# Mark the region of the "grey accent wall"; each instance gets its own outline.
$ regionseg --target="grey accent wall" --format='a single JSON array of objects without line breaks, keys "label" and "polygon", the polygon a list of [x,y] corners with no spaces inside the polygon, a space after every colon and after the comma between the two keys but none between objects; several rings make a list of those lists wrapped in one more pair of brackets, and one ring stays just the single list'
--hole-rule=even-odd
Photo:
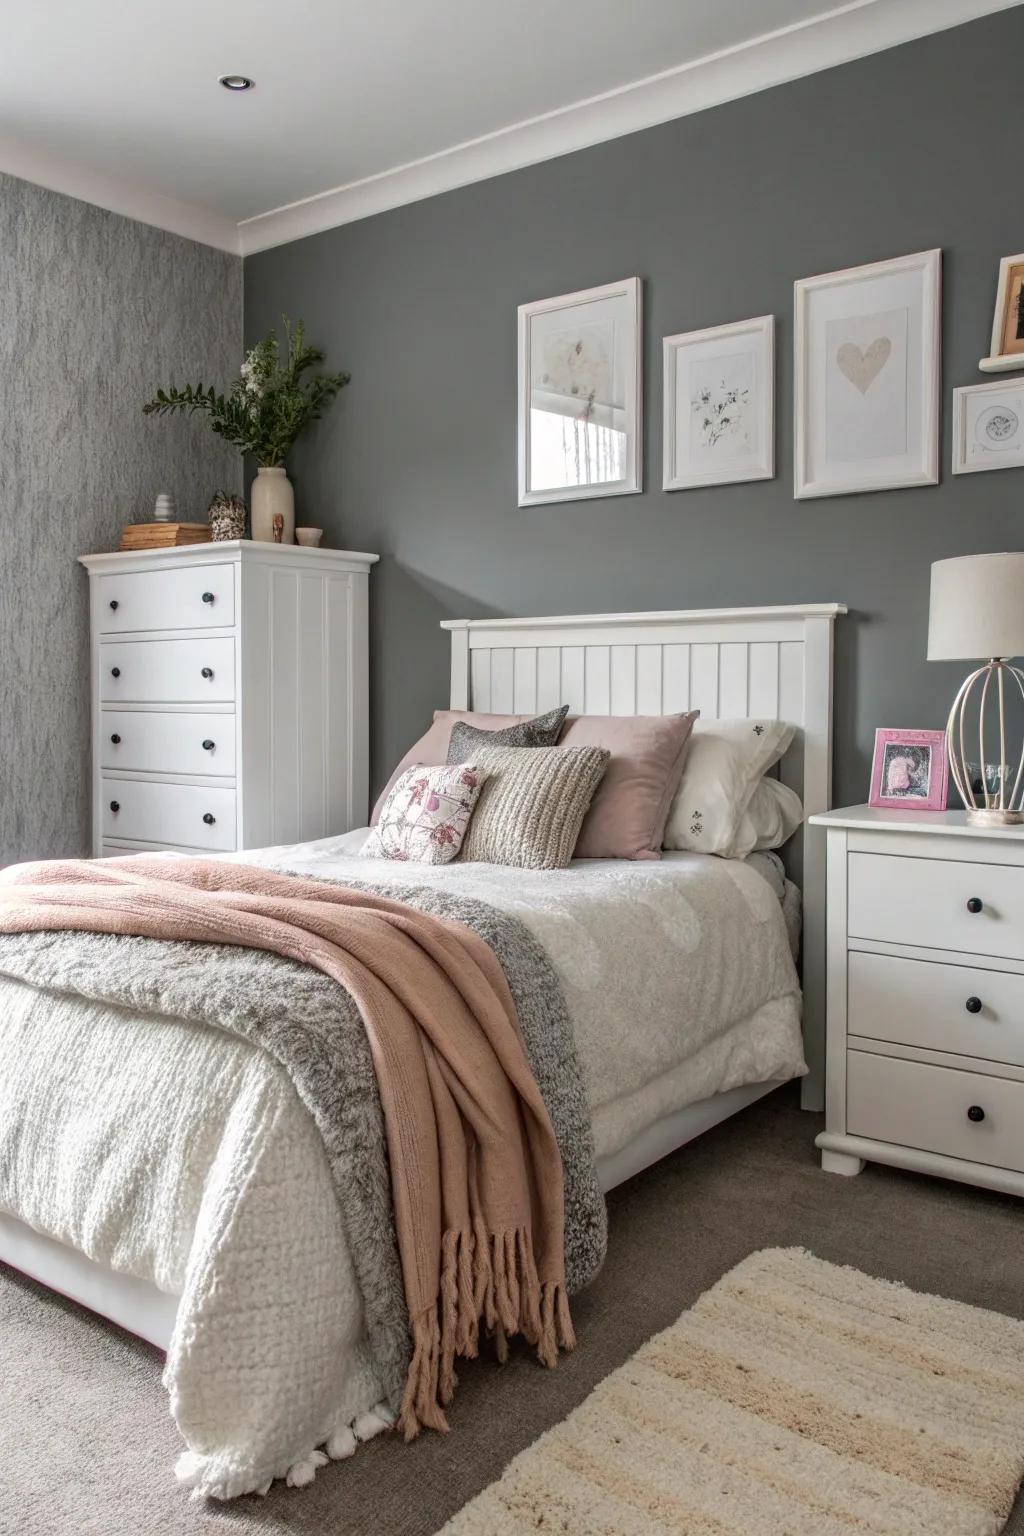
[{"label": "grey accent wall", "polygon": [[121,525],[149,517],[158,491],[173,490],[181,519],[202,519],[212,491],[220,485],[239,488],[239,457],[195,421],[144,419],[140,407],[158,386],[197,377],[226,382],[238,368],[241,343],[242,269],[239,259],[14,178],[0,174],[0,862],[86,853],[89,834],[89,659],[86,574],[76,561],[78,554],[117,548]]},{"label": "grey accent wall", "polygon": [[[1024,548],[1024,471],[950,477],[951,387],[978,380],[977,359],[987,353],[998,258],[1024,248],[1024,117],[1019,110],[1024,10],[1016,9],[737,102],[257,255],[246,262],[246,330],[252,340],[285,312],[301,316],[333,366],[352,370],[352,385],[292,459],[301,521],[324,524],[328,542],[382,553],[372,578],[373,776],[377,785],[448,694],[448,649],[440,618],[839,600],[851,606],[838,631],[835,794],[839,803],[866,799],[874,727],[942,725],[961,668],[925,663],[929,562],[959,552]],[[944,420],[941,486],[796,503],[792,497],[792,284],[795,279],[936,246],[944,248]],[[519,510],[516,505],[516,305],[636,274],[644,279],[646,441],[643,495]],[[768,312],[778,316],[778,476],[774,482],[666,494],[661,491],[661,336]]]}]

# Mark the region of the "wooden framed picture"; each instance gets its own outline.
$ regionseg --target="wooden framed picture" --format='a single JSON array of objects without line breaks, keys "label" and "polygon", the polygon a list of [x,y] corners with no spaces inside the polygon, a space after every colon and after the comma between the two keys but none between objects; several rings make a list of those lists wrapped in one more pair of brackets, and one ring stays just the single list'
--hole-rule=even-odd
[{"label": "wooden framed picture", "polygon": [[954,474],[959,474],[1024,466],[1024,380],[959,387],[953,391],[954,423],[952,466]]},{"label": "wooden framed picture", "polygon": [[667,337],[663,341],[663,489],[670,490],[770,478],[774,476],[774,316],[768,316]]},{"label": "wooden framed picture", "polygon": [[641,486],[641,282],[635,278],[521,306],[518,311],[519,339],[518,469],[520,506],[640,492]]},{"label": "wooden framed picture", "polygon": [[1024,368],[1024,253],[1001,258],[990,346],[990,356],[979,363],[979,369],[987,372]]},{"label": "wooden framed picture", "polygon": [[937,483],[939,474],[941,253],[938,249],[799,281],[795,285],[795,494],[798,499]]},{"label": "wooden framed picture", "polygon": [[876,731],[869,802],[872,807],[929,810],[944,810],[947,804],[948,788],[948,761],[945,732],[938,730],[908,730],[881,728]]}]

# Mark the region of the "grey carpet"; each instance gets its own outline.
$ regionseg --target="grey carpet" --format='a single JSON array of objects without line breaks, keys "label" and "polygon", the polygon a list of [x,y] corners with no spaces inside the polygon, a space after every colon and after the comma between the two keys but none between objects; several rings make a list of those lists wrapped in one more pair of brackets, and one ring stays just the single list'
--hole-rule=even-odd
[{"label": "grey carpet", "polygon": [[[581,1347],[550,1373],[518,1354],[502,1372],[488,1361],[465,1366],[448,1437],[427,1434],[409,1448],[388,1437],[362,1447],[353,1460],[322,1469],[313,1487],[294,1492],[278,1484],[265,1500],[247,1498],[227,1506],[196,1505],[176,1487],[171,1468],[179,1446],[159,1381],[160,1359],[153,1350],[0,1266],[0,1528],[4,1536],[362,1536],[431,1536],[455,1510],[498,1475],[508,1460],[584,1398],[594,1385],[749,1253],[766,1246],[806,1245],[822,1258],[1016,1316],[1024,1315],[1021,1236],[1024,1208],[1014,1199],[890,1170],[869,1168],[853,1181],[821,1174],[812,1142],[820,1120],[800,1112],[788,1088],[742,1114],[611,1195],[609,1261],[595,1285],[573,1305]],[[1019,1499],[1006,1531],[1024,1536],[1024,1500]]]}]

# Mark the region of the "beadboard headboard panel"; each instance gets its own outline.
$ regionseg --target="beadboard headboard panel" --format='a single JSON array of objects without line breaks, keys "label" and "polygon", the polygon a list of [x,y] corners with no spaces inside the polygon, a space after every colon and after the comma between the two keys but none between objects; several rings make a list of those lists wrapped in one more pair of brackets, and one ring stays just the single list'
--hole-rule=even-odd
[{"label": "beadboard headboard panel", "polygon": [[[699,708],[703,719],[757,717],[785,720],[798,727],[794,742],[781,767],[781,777],[801,794],[807,817],[831,807],[833,621],[847,610],[840,604],[530,618],[444,621],[452,638],[450,707],[498,713],[540,713],[564,703],[578,714],[666,714]],[[813,837],[790,858],[791,873],[801,878],[804,900],[804,951],[805,1041],[810,1074],[804,1085],[804,1104],[815,1109],[823,1104],[825,867],[823,838]]]}]

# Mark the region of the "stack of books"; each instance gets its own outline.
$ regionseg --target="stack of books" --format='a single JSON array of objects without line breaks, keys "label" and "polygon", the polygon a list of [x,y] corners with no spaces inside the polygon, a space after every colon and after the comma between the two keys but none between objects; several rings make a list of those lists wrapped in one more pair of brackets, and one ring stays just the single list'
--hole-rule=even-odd
[{"label": "stack of books", "polygon": [[210,541],[211,536],[209,523],[167,522],[150,521],[142,524],[128,525],[122,530],[120,547],[122,551],[144,550],[191,545]]}]

